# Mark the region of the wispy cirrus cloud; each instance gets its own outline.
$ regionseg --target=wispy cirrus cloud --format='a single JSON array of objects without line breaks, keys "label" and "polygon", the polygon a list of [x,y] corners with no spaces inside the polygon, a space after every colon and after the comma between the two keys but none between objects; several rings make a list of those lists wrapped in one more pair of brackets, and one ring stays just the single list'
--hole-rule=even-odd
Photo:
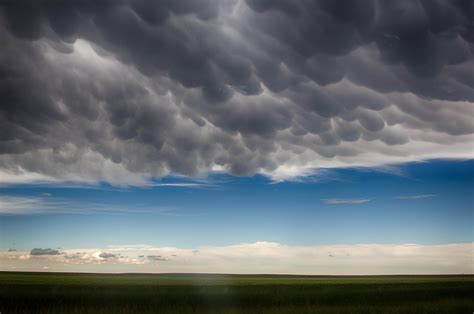
[{"label": "wispy cirrus cloud", "polygon": [[151,183],[148,185],[146,186],[155,187],[174,187],[193,188],[197,188],[212,187],[216,185],[212,184],[203,183],[189,182],[174,182],[172,183]]},{"label": "wispy cirrus cloud", "polygon": [[15,180],[15,176],[7,177],[0,170],[0,187],[5,186],[26,186],[30,187],[43,186],[53,188],[87,189],[109,191],[128,191],[128,188],[132,187],[141,188],[166,187],[183,188],[214,188],[219,186],[222,182],[208,178],[204,179],[196,179],[179,181],[163,182],[145,179],[140,182],[136,182],[133,184],[110,185],[105,182],[86,182],[76,181],[45,179],[37,179],[33,176],[23,180],[21,175],[19,174],[17,180]]},{"label": "wispy cirrus cloud", "polygon": [[338,205],[351,204],[355,205],[359,204],[363,204],[367,203],[371,201],[371,199],[363,198],[351,198],[347,199],[341,198],[330,198],[326,199],[322,199],[321,202],[322,200],[325,204],[332,205]]},{"label": "wispy cirrus cloud", "polygon": [[110,214],[115,215],[137,213],[145,213],[165,215],[181,215],[172,208],[164,208],[143,204],[135,204],[132,209],[127,206],[118,204],[93,202],[87,202],[65,198],[55,197],[45,194],[41,194],[41,196],[20,196],[0,195],[0,215],[27,215],[50,214]]},{"label": "wispy cirrus cloud", "polygon": [[410,200],[425,199],[432,198],[436,196],[433,194],[422,194],[420,195],[416,195],[400,196],[394,197],[397,199],[406,200]]},{"label": "wispy cirrus cloud", "polygon": [[45,197],[34,197],[12,196],[0,196],[0,214],[36,214],[41,213],[49,209],[55,209],[59,207],[61,203],[59,202],[52,202],[48,201]]}]

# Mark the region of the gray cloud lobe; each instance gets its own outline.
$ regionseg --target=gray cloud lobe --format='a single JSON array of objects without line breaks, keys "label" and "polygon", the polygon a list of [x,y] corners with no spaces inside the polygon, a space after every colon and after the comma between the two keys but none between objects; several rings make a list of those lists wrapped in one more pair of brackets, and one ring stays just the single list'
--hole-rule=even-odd
[{"label": "gray cloud lobe", "polygon": [[116,254],[104,252],[102,253],[101,254],[100,252],[99,257],[107,259],[110,258],[116,258],[117,256]]},{"label": "gray cloud lobe", "polygon": [[372,165],[435,158],[472,158],[474,122],[474,6],[472,1],[307,1],[228,0],[166,1],[10,1],[0,3],[0,179],[37,176],[47,179],[89,181],[105,180],[114,184],[140,184],[149,177],[161,177],[173,172],[195,177],[213,170],[225,170],[238,175],[267,174],[277,179],[300,175],[307,168]]},{"label": "gray cloud lobe", "polygon": [[168,261],[170,260],[166,258],[161,256],[162,255],[149,255],[147,256],[148,260],[153,261]]},{"label": "gray cloud lobe", "polygon": [[33,248],[30,253],[30,255],[34,256],[49,255],[58,255],[63,254],[59,251],[61,250],[57,250],[49,248],[44,249],[40,248]]}]

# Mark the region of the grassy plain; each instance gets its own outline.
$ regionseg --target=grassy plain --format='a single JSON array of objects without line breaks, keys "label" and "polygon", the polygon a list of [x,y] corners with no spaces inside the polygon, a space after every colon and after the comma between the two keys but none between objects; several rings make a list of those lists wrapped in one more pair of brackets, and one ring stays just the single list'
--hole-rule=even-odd
[{"label": "grassy plain", "polygon": [[94,274],[35,273],[0,272],[0,310],[1,314],[24,313],[187,313],[379,313],[474,313],[474,276],[361,276],[345,277],[252,275],[128,274],[112,275]]}]

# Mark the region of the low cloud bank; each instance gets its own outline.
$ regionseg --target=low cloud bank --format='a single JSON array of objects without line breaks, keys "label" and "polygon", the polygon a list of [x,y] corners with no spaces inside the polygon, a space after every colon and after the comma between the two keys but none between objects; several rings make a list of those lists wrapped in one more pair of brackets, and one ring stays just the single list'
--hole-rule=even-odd
[{"label": "low cloud bank", "polygon": [[472,252],[474,248],[474,243],[463,243],[436,245],[398,244],[317,245],[309,246],[287,245],[273,242],[257,242],[223,246],[209,246],[190,249],[183,249],[171,247],[158,247],[142,245],[122,246],[114,246],[103,249],[79,249],[59,251],[50,249],[34,249],[30,252],[0,252],[0,270],[29,270],[40,271],[45,266],[51,271],[94,272],[146,272],[155,273],[178,272],[217,273],[253,273],[342,275],[359,274],[447,274],[474,273]]}]

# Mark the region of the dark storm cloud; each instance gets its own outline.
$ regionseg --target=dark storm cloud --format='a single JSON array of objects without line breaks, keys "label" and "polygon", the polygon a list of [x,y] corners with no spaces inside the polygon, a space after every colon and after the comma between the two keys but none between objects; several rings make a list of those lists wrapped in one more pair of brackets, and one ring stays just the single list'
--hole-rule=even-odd
[{"label": "dark storm cloud", "polygon": [[307,168],[352,165],[372,165],[437,157],[472,157],[473,110],[474,94],[474,4],[470,1],[272,1],[265,0],[133,1],[7,1],[0,3],[0,168],[3,181],[52,180],[107,181],[120,184],[141,184],[148,176],[163,176],[171,172],[197,176],[213,169],[223,169],[242,176],[261,171],[278,179],[305,173]]}]

